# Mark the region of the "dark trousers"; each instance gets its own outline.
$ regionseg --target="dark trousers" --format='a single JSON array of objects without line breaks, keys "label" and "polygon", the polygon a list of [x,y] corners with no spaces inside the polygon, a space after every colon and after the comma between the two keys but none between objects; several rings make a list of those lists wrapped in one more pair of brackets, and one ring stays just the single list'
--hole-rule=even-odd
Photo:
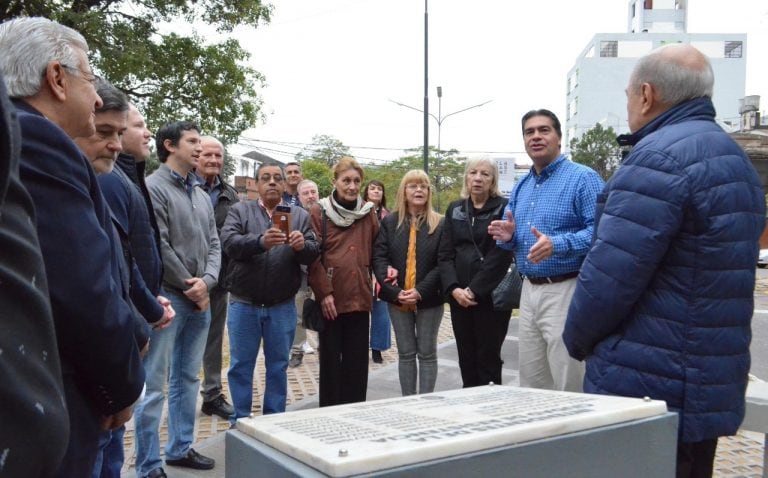
[{"label": "dark trousers", "polygon": [[221,376],[222,366],[222,354],[223,332],[226,325],[228,292],[219,286],[215,286],[210,292],[211,321],[203,357],[203,369],[204,377],[201,388],[201,393],[204,401],[210,401],[216,399],[222,392],[222,380]]},{"label": "dark trousers", "polygon": [[326,320],[324,331],[319,333],[319,361],[320,365],[319,402],[320,407],[347,403],[364,402],[366,398],[368,373],[368,362],[369,312],[365,311],[340,314],[335,320]]},{"label": "dark trousers", "polygon": [[491,303],[481,302],[476,306],[465,308],[451,300],[450,307],[453,330],[456,341],[459,359],[459,364],[464,388],[485,385],[491,382],[498,384],[502,384],[502,363],[500,354],[508,329],[511,311],[502,312],[493,310]]},{"label": "dark trousers", "polygon": [[676,478],[712,478],[714,461],[718,440],[719,439],[715,438],[696,442],[678,442],[677,455]]},{"label": "dark trousers", "polygon": [[65,373],[63,377],[64,389],[70,421],[70,434],[66,453],[55,476],[63,478],[76,477],[88,477],[92,475],[99,445],[99,441],[102,433],[99,415],[82,394],[76,385],[72,375]]}]

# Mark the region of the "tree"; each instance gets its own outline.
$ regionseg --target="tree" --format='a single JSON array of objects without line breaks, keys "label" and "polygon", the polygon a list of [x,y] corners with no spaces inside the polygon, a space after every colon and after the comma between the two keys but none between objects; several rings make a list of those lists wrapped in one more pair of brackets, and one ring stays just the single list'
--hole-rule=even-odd
[{"label": "tree", "polygon": [[[450,202],[458,198],[461,190],[465,158],[458,155],[458,151],[454,149],[447,151],[438,152],[436,148],[430,146],[428,159],[429,163],[430,178],[433,186],[433,206],[437,211],[442,213]],[[414,169],[423,169],[423,147],[406,150],[406,155],[386,165],[366,167],[366,179],[378,179],[384,183],[388,198],[388,202],[390,206],[395,204],[395,196],[403,175],[408,171]]]},{"label": "tree", "polygon": [[215,43],[208,43],[193,30],[192,22],[204,22],[218,33],[228,33],[240,25],[256,25],[269,22],[272,7],[255,0],[60,0],[52,2],[9,0],[0,3],[0,22],[18,16],[43,16],[74,28],[85,37],[91,50],[91,59],[94,69],[127,94],[143,112],[151,129],[168,121],[189,118],[198,122],[205,133],[215,135],[225,143],[234,142],[243,130],[253,126],[261,116],[261,100],[255,88],[263,83],[263,76],[245,64],[250,56],[234,38]]},{"label": "tree", "polygon": [[333,167],[340,157],[351,154],[349,147],[343,144],[340,140],[328,135],[315,135],[312,139],[312,143],[295,155],[295,159],[300,163],[309,159],[320,160],[324,162],[328,167]]},{"label": "tree", "polygon": [[575,162],[583,164],[595,170],[603,179],[608,180],[618,166],[621,158],[620,149],[616,141],[616,134],[612,127],[604,128],[599,122],[595,126],[586,132],[579,138],[573,138],[570,143],[571,159]]},{"label": "tree", "polygon": [[330,193],[333,187],[332,184],[332,173],[330,168],[323,159],[306,159],[301,162],[302,174],[304,178],[314,181],[318,186],[319,197],[327,197]]}]

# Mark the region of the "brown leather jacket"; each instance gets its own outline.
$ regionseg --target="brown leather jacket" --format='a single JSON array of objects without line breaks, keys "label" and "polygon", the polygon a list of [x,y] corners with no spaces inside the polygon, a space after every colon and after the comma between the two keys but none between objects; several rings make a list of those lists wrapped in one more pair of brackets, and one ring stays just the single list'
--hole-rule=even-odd
[{"label": "brown leather jacket", "polygon": [[322,236],[321,208],[317,203],[310,208],[310,223],[322,247],[321,256],[310,266],[308,280],[317,300],[321,301],[328,295],[333,294],[336,309],[338,314],[371,310],[373,297],[371,275],[372,253],[373,245],[379,230],[379,223],[373,208],[368,216],[360,219],[347,228],[341,228],[325,217],[327,238]]}]

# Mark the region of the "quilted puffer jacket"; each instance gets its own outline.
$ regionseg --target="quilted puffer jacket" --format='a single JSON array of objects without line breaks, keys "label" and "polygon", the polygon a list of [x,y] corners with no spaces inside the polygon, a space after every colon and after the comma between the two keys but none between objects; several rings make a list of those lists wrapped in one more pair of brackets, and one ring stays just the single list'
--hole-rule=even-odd
[{"label": "quilted puffer jacket", "polygon": [[744,414],[744,396],[750,364],[749,350],[758,241],[765,224],[765,199],[758,176],[741,148],[714,122],[715,112],[710,98],[698,98],[674,107],[651,121],[630,138],[634,148],[598,198],[594,243],[582,267],[562,338],[573,358],[587,360],[584,392],[664,400],[680,416],[679,439],[687,443],[736,433]]}]

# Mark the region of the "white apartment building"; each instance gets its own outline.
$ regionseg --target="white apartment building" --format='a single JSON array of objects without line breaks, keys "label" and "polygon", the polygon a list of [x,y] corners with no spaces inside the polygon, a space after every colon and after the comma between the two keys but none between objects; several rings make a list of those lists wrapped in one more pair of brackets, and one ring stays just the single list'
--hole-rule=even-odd
[{"label": "white apartment building", "polygon": [[[713,100],[717,113],[717,120],[727,129],[738,130],[740,121],[739,100],[745,96],[747,44],[746,34],[708,33],[687,33],[687,0],[628,0],[628,33],[606,33],[596,34],[578,57],[567,78],[567,101],[563,147],[567,148],[572,138],[577,138],[600,122],[605,127],[611,127],[619,134],[628,133],[625,90],[632,70],[638,58],[658,47],[670,43],[690,43],[709,57],[714,71],[715,81]],[[712,2],[711,9],[723,4]]]}]

